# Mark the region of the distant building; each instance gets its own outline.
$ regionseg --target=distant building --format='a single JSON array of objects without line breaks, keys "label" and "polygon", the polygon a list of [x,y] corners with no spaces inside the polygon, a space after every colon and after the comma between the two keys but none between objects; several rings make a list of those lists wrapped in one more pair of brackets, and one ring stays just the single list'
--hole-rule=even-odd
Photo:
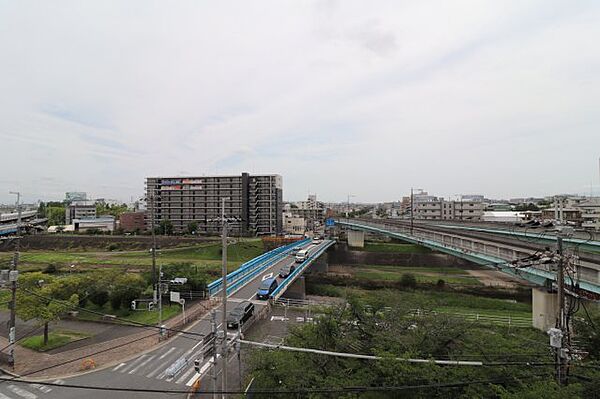
[{"label": "distant building", "polygon": [[477,221],[482,219],[485,206],[484,202],[477,199],[465,199],[463,196],[462,200],[447,200],[429,195],[425,192],[421,192],[413,196],[413,207],[414,205],[413,216],[415,219],[430,220],[454,220]]},{"label": "distant building", "polygon": [[106,232],[110,232],[114,231],[115,227],[115,218],[111,216],[105,216],[97,218],[91,218],[73,219],[72,222],[73,230],[83,232],[89,230],[97,230]]},{"label": "distant building", "polygon": [[484,211],[482,218],[482,221],[489,222],[495,222],[514,223],[521,222],[527,219],[527,217],[524,212],[510,211]]},{"label": "distant building", "polygon": [[147,199],[147,229],[153,224],[157,226],[166,219],[172,223],[174,232],[185,232],[192,221],[196,223],[198,232],[217,234],[221,232],[221,200],[225,197],[229,198],[225,203],[225,214],[231,235],[270,235],[279,234],[283,231],[282,220],[282,179],[280,175],[253,175],[244,173],[236,176],[161,177],[150,177],[146,179]]},{"label": "distant building", "polygon": [[600,230],[600,197],[596,197],[594,198],[590,198],[586,201],[579,204],[578,207],[581,211],[582,227],[586,228],[590,228]]},{"label": "distant building", "polygon": [[300,201],[290,204],[289,212],[293,215],[304,219],[306,224],[306,228],[311,230],[318,226],[322,226],[324,222],[325,212],[325,206],[323,202],[317,201],[317,195],[309,195],[307,201]]},{"label": "distant building", "polygon": [[65,224],[72,224],[74,219],[92,219],[96,218],[96,206],[94,201],[74,201],[65,207]]},{"label": "distant building", "polygon": [[119,220],[119,226],[123,231],[128,232],[141,231],[145,230],[145,212],[125,212],[120,215]]},{"label": "distant building", "polygon": [[85,192],[66,192],[65,195],[65,202],[69,204],[73,202],[74,201],[86,201],[87,199],[87,193]]},{"label": "distant building", "polygon": [[286,211],[283,216],[283,225],[284,233],[290,235],[304,235],[307,229],[306,221],[303,217],[295,215]]}]

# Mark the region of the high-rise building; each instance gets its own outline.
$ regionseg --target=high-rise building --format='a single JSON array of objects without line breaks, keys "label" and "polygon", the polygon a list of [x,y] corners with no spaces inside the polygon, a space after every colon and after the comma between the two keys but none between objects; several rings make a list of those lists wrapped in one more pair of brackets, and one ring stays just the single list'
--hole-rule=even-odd
[{"label": "high-rise building", "polygon": [[159,226],[161,222],[168,220],[172,224],[174,233],[186,232],[193,226],[198,233],[218,234],[221,230],[221,216],[222,198],[229,198],[225,203],[225,216],[228,220],[230,235],[263,235],[280,234],[282,230],[282,179],[280,175],[253,175],[243,173],[238,176],[161,177],[150,177],[146,179],[147,201],[147,228],[151,228],[152,224]]}]

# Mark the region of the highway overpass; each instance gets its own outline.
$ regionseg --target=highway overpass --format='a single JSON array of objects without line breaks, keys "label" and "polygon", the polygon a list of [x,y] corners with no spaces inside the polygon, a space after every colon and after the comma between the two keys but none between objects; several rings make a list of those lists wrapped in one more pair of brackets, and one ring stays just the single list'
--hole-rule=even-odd
[{"label": "highway overpass", "polygon": [[[351,219],[347,220],[336,220],[337,225],[353,230],[383,235],[424,246],[434,250],[446,253],[517,276],[540,286],[550,287],[556,280],[556,274],[552,264],[533,264],[528,267],[515,267],[511,262],[529,257],[554,247],[556,236],[544,235],[532,235],[522,232],[514,233],[504,230],[435,224],[414,224],[412,229],[409,222],[390,219],[380,220]],[[591,299],[600,299],[600,254],[589,251],[600,247],[600,242],[577,239],[565,239],[565,244],[578,252],[574,280],[574,285],[566,276],[566,282],[574,294],[580,294]]]}]

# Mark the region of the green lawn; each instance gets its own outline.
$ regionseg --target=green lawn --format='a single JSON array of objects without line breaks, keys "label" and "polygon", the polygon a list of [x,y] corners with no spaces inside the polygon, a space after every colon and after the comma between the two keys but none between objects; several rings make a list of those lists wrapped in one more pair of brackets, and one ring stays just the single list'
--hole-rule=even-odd
[{"label": "green lawn", "polygon": [[351,270],[356,278],[365,280],[384,281],[399,281],[403,275],[408,273],[413,274],[419,283],[437,283],[438,280],[443,279],[447,284],[478,285],[482,284],[476,278],[468,276],[464,270],[458,268],[442,267],[438,268],[432,267],[416,267],[386,266],[371,265],[367,266],[352,266]]},{"label": "green lawn", "polygon": [[[93,312],[97,312],[108,315],[114,315],[122,319],[128,320],[139,323],[150,324],[158,324],[159,314],[157,307],[154,311],[140,310],[133,310],[121,308],[116,310],[112,309],[108,302],[104,307],[101,308],[93,304],[89,304],[85,307]],[[173,317],[181,312],[181,306],[177,304],[170,304],[166,302],[163,305],[163,313],[162,318],[163,322]],[[98,320],[103,319],[101,315],[80,310],[78,318],[82,320]]]},{"label": "green lawn", "polygon": [[[66,269],[74,264],[79,271],[94,267],[98,265],[119,266],[150,266],[152,261],[149,251],[137,251],[129,252],[109,251],[101,252],[95,251],[83,252],[61,251],[30,251],[21,253],[20,262],[20,269],[26,271],[43,270],[49,263]],[[196,262],[207,268],[215,268],[221,264],[221,243],[204,243],[195,246],[162,250],[158,253],[157,262],[164,264],[186,262]],[[261,240],[255,239],[248,239],[228,246],[228,259],[231,270],[237,268],[240,264],[257,256],[264,252]],[[13,254],[4,253],[0,255],[0,264],[9,262]]]},{"label": "green lawn", "polygon": [[431,252],[428,248],[413,244],[392,243],[365,242],[365,248],[353,248],[353,249],[366,251],[370,252],[403,253],[426,253]]},{"label": "green lawn", "polygon": [[46,345],[43,345],[43,335],[38,335],[25,338],[19,342],[23,347],[42,352],[57,348],[65,345],[71,342],[89,337],[92,335],[79,332],[67,331],[58,331],[54,332],[49,332],[48,341]]}]

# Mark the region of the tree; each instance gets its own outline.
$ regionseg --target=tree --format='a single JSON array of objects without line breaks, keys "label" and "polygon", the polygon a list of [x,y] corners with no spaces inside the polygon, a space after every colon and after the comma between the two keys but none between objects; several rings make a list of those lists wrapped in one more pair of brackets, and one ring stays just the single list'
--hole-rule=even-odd
[{"label": "tree", "polygon": [[19,290],[17,293],[17,313],[20,318],[25,321],[35,319],[39,324],[44,326],[44,345],[48,344],[49,327],[49,323],[59,319],[62,314],[77,306],[79,299],[78,294],[72,294],[67,301],[59,299],[65,295],[64,287],[57,283],[57,279],[51,276],[38,272],[28,273],[19,276]]},{"label": "tree", "polygon": [[574,318],[574,329],[577,335],[577,339],[583,347],[589,354],[590,358],[600,360],[600,312],[596,311],[590,311],[589,313],[587,307],[583,311]]},{"label": "tree", "polygon": [[187,226],[187,233],[190,234],[196,234],[196,233],[198,229],[198,223],[194,221],[191,221]]},{"label": "tree", "polygon": [[167,219],[161,221],[158,227],[158,234],[165,235],[172,235],[173,233],[173,225],[171,221]]},{"label": "tree", "polygon": [[132,300],[140,298],[140,297],[146,286],[143,278],[139,274],[127,273],[117,275],[112,285],[110,293],[110,299],[111,305],[115,311],[122,306],[128,308]]},{"label": "tree", "polygon": [[46,208],[46,216],[48,219],[48,225],[65,225],[65,206],[57,206],[53,205],[53,206],[48,205]]}]

